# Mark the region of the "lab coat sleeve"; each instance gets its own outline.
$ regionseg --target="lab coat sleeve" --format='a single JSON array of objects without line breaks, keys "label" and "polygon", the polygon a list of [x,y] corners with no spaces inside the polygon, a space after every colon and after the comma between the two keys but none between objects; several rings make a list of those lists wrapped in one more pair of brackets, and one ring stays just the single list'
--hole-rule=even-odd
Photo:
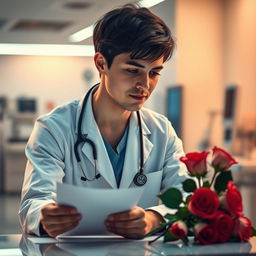
[{"label": "lab coat sleeve", "polygon": [[[189,178],[187,169],[185,165],[178,159],[182,156],[184,156],[182,141],[178,137],[174,129],[168,120],[167,123],[168,127],[167,134],[167,140],[168,140],[165,157],[164,162],[163,171],[163,175],[161,187],[161,192],[163,192],[171,187],[179,189],[183,193],[183,197],[186,197],[186,193],[182,190],[182,183],[185,179]],[[176,211],[168,208],[162,204],[157,206],[149,207],[148,210],[152,210],[157,212],[164,217],[168,213],[172,214]]]},{"label": "lab coat sleeve", "polygon": [[28,161],[26,166],[22,191],[21,200],[19,211],[19,217],[22,228],[26,232],[40,235],[39,228],[41,213],[41,208],[50,203],[55,202],[56,198],[56,182],[61,182],[64,175],[63,147],[60,143],[64,140],[61,138],[62,134],[58,132],[58,130],[53,127],[49,128],[43,120],[36,121],[36,123],[25,150]]}]

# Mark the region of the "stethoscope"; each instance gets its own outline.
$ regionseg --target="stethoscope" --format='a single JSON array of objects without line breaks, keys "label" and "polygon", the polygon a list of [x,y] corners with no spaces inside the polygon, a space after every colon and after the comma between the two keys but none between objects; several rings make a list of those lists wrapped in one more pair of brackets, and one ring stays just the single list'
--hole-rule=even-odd
[{"label": "stethoscope", "polygon": [[[92,91],[99,84],[95,84],[97,85],[92,86],[87,93],[84,98],[81,109],[81,112],[79,116],[78,123],[78,136],[76,141],[74,145],[74,150],[76,159],[80,167],[82,173],[81,180],[84,181],[93,181],[101,177],[100,173],[97,174],[98,167],[97,152],[96,147],[93,141],[87,138],[87,135],[83,134],[81,130],[82,126],[83,117],[85,109],[86,104],[88,100],[89,96]],[[80,155],[78,151],[79,145],[79,144],[83,143],[87,143],[91,145],[94,161],[94,177],[90,179],[86,175],[82,167]],[[139,111],[136,111],[137,115],[139,129],[140,147],[140,166],[139,170],[136,174],[133,179],[134,184],[137,186],[141,186],[145,185],[147,181],[147,177],[146,176],[143,172],[144,154],[144,148],[143,137],[141,119]]]}]

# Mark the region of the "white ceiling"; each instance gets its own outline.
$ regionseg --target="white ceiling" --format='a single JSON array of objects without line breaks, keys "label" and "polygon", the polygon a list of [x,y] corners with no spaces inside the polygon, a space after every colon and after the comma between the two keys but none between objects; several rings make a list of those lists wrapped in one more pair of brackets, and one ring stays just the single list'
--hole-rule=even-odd
[{"label": "white ceiling", "polygon": [[[128,0],[49,0],[0,0],[0,43],[19,43],[42,44],[71,44],[68,38],[70,35],[94,23],[98,18],[111,9],[115,7],[120,6],[128,2]],[[68,24],[66,27],[57,31],[49,31],[31,28],[26,30],[22,29],[13,29],[14,25],[24,20],[27,21],[54,22],[60,22]],[[65,7],[66,3],[82,2],[90,4],[89,8],[81,9],[69,9]],[[92,40],[91,38],[79,43],[82,44],[92,44]]]}]

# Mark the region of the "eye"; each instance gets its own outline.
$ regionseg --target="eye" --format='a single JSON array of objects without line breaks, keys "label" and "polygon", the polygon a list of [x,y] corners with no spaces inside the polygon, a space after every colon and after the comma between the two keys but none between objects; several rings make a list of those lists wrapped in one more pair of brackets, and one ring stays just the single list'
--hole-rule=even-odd
[{"label": "eye", "polygon": [[139,72],[138,69],[127,69],[126,71],[132,74],[137,74]]},{"label": "eye", "polygon": [[155,77],[160,76],[160,73],[153,71],[151,71],[150,74],[151,77]]}]

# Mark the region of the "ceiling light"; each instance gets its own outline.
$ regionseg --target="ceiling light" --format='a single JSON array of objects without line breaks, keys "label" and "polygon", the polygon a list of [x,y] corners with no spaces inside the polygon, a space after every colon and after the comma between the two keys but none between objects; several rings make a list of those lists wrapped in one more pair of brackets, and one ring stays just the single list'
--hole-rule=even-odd
[{"label": "ceiling light", "polygon": [[142,7],[144,7],[149,8],[154,6],[160,3],[166,1],[164,0],[141,0],[137,3]]},{"label": "ceiling light", "polygon": [[88,38],[89,38],[93,35],[93,31],[94,25],[90,25],[92,26],[89,26],[73,34],[69,37],[69,40],[72,42],[80,42]]},{"label": "ceiling light", "polygon": [[[93,31],[94,25],[91,25],[69,36],[69,40],[72,42],[80,42],[91,37],[93,35]],[[144,7],[149,8],[158,4],[165,1],[166,0],[141,0],[137,3],[142,7]]]},{"label": "ceiling light", "polygon": [[0,55],[32,55],[53,56],[93,56],[94,54],[94,49],[93,45],[68,45],[46,44],[0,44]]}]

